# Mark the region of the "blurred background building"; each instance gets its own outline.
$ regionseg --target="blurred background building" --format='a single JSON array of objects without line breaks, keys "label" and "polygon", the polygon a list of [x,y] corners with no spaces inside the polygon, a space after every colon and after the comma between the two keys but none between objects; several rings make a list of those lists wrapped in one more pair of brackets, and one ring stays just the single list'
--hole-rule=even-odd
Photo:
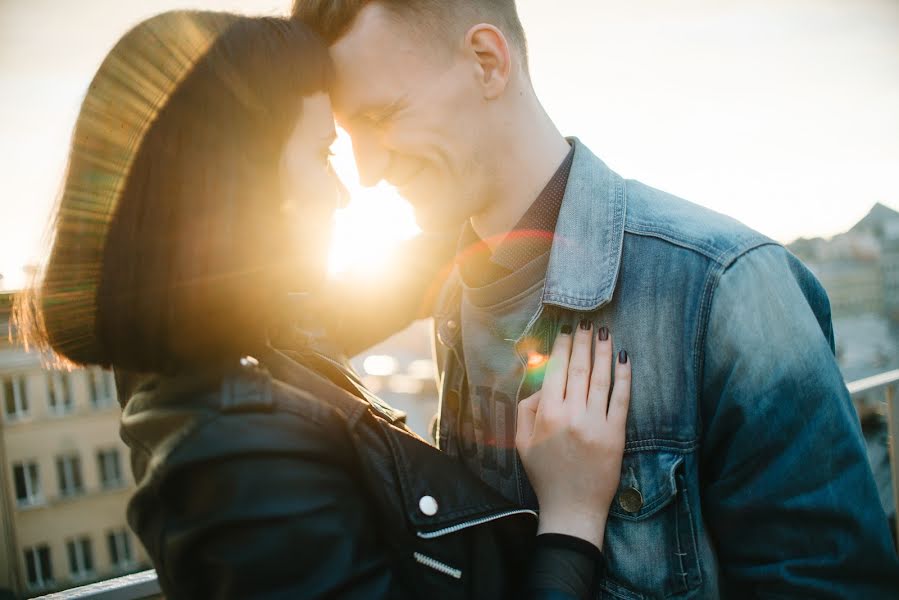
[{"label": "blurred background building", "polygon": [[899,367],[899,212],[879,203],[873,206],[869,213],[848,231],[830,238],[799,239],[787,247],[805,262],[820,280],[830,297],[835,333],[838,359],[845,378],[850,381]]},{"label": "blurred background building", "polygon": [[0,294],[0,545],[0,596],[24,597],[99,580],[149,567],[149,561],[125,522],[125,507],[134,487],[126,449],[118,434],[119,409],[111,373],[97,369],[57,370],[49,367],[45,357],[10,343],[8,334],[10,294]]}]

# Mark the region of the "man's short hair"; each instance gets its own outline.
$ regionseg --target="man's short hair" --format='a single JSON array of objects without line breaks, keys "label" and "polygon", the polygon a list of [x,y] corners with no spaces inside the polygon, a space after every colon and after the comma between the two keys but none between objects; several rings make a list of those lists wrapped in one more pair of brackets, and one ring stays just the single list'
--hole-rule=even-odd
[{"label": "man's short hair", "polygon": [[358,14],[365,5],[376,2],[400,18],[414,24],[421,23],[432,35],[453,35],[481,22],[492,24],[501,30],[511,45],[520,51],[523,66],[527,69],[527,46],[525,34],[518,15],[515,0],[294,0],[292,15],[303,21],[330,45],[337,41],[349,30]]}]

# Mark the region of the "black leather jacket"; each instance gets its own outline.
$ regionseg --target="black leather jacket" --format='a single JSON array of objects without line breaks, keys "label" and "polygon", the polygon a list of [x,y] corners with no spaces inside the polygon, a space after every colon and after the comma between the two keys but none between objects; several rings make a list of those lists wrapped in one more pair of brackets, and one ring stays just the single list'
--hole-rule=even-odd
[{"label": "black leather jacket", "polygon": [[503,498],[457,463],[407,430],[401,415],[364,390],[352,373],[324,356],[268,350],[254,361],[179,377],[116,373],[123,409],[121,436],[131,449],[131,462],[138,488],[128,507],[128,521],[153,559],[163,591],[168,598],[485,598],[574,598],[562,589],[534,580],[532,567],[565,561],[551,549],[534,547],[536,516]]}]

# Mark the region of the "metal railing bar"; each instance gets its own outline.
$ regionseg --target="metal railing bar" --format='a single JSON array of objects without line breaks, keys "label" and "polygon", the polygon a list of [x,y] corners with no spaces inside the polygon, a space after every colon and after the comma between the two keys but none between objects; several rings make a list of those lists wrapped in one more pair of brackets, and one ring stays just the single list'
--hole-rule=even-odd
[{"label": "metal railing bar", "polygon": [[161,591],[155,570],[149,570],[58,592],[38,597],[41,600],[79,600],[83,599],[100,600],[138,600],[161,596]]},{"label": "metal railing bar", "polygon": [[855,396],[859,394],[873,392],[886,387],[899,383],[899,369],[897,369],[862,379],[847,383],[847,387],[851,395]]}]

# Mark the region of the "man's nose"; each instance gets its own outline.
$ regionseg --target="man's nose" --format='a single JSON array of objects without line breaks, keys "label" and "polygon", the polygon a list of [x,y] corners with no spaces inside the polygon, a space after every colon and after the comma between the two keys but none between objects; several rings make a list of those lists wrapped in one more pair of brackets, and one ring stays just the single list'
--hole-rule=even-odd
[{"label": "man's nose", "polygon": [[378,140],[373,136],[361,135],[353,140],[353,150],[361,184],[367,187],[374,186],[385,178],[391,159],[391,152]]}]

